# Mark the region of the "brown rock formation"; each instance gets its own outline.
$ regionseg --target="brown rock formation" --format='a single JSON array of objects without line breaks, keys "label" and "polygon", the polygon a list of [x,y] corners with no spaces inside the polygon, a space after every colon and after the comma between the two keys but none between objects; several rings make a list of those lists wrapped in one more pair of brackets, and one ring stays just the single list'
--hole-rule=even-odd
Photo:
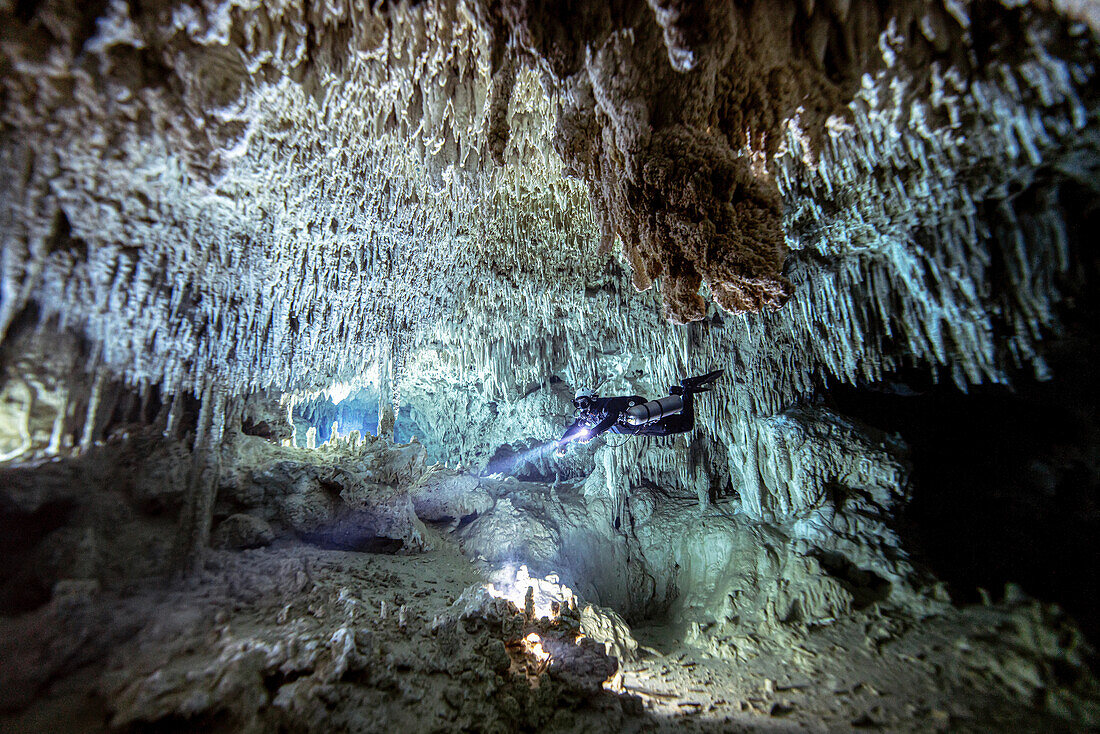
[{"label": "brown rock formation", "polygon": [[633,268],[633,284],[643,291],[660,277],[666,315],[677,324],[704,318],[706,310],[701,284],[719,306],[734,314],[781,306],[791,293],[782,271],[785,251],[780,198],[766,162],[778,149],[789,120],[797,114],[814,138],[830,115],[840,113],[861,73],[880,62],[875,45],[891,18],[911,37],[920,39],[919,23],[942,30],[934,46],[918,42],[908,53],[947,52],[948,28],[960,27],[941,7],[901,2],[887,9],[871,2],[805,2],[707,3],[690,0],[637,0],[590,7],[585,3],[493,2],[485,14],[507,19],[513,38],[554,77],[561,98],[555,144],[569,171],[587,181],[606,250],[617,235]]}]

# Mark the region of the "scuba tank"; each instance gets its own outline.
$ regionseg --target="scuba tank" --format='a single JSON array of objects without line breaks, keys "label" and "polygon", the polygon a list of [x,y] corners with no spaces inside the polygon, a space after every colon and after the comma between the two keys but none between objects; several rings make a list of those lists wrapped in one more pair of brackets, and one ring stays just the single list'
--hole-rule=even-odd
[{"label": "scuba tank", "polygon": [[641,426],[659,420],[664,417],[681,413],[684,407],[683,397],[677,395],[670,395],[631,407],[624,412],[624,422],[631,426]]}]

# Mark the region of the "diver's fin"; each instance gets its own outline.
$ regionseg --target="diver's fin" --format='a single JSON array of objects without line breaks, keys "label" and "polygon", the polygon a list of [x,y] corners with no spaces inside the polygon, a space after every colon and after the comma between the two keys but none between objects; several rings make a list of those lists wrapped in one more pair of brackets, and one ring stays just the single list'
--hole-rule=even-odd
[{"label": "diver's fin", "polygon": [[683,379],[681,383],[685,390],[691,390],[697,392],[703,391],[700,389],[715,381],[723,375],[725,370],[720,369],[700,376]]}]

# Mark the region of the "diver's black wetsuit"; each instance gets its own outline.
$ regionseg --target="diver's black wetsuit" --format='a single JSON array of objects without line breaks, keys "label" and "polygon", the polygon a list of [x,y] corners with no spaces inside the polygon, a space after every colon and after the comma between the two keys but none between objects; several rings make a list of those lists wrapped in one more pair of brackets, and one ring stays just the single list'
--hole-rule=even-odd
[{"label": "diver's black wetsuit", "polygon": [[691,431],[694,425],[693,391],[685,391],[682,397],[684,404],[682,412],[664,417],[657,421],[639,426],[632,426],[620,420],[628,408],[646,403],[647,399],[640,396],[620,396],[604,398],[596,398],[589,409],[575,420],[558,442],[563,444],[577,439],[586,427],[589,431],[590,439],[580,439],[582,443],[605,432],[620,434],[658,436],[669,435]]},{"label": "diver's black wetsuit", "polygon": [[[557,455],[563,456],[568,445],[573,442],[587,443],[604,432],[631,435],[663,436],[687,432],[693,429],[695,420],[693,398],[695,392],[706,392],[710,390],[709,385],[724,374],[724,370],[717,370],[707,374],[682,380],[680,386],[670,386],[670,396],[680,396],[683,408],[678,413],[664,416],[651,422],[634,425],[628,422],[627,411],[633,407],[666,400],[650,401],[638,395],[600,398],[588,393],[579,393],[573,404],[580,412],[576,420],[572,423],[558,442]],[[641,415],[631,416],[631,420],[644,419],[649,415],[661,415],[673,405],[667,405],[656,413],[649,412],[649,408],[641,409]]]}]

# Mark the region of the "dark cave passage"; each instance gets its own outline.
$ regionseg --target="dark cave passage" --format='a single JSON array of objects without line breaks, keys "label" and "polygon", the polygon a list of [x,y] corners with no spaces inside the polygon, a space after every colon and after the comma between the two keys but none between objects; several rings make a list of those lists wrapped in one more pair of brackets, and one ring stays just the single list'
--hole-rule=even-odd
[{"label": "dark cave passage", "polygon": [[1046,336],[1044,350],[1051,380],[1040,381],[1022,372],[1012,376],[1013,388],[985,384],[962,394],[945,375],[937,382],[923,369],[904,370],[873,386],[830,385],[824,397],[833,409],[900,436],[910,445],[914,472],[912,500],[898,521],[905,546],[937,576],[947,582],[956,601],[977,601],[979,586],[998,599],[1006,583],[1018,583],[1029,595],[1063,605],[1092,640],[1100,639],[1100,546],[1094,540],[1100,530],[1100,391],[1094,367],[1100,357],[1100,298],[1090,286],[1100,275],[1100,259],[1085,239],[1100,223],[1093,188],[1063,179],[1058,193],[1067,213],[1070,262],[1058,285],[1064,299],[1057,311],[1062,329]]},{"label": "dark cave passage", "polygon": [[933,573],[947,582],[956,601],[977,602],[979,586],[998,598],[1007,582],[1017,583],[1030,595],[1062,604],[1094,640],[1100,632],[1097,616],[1100,588],[1094,569],[1100,564],[1100,547],[1093,541],[1100,528],[1096,409],[1097,391],[1089,373],[1087,352],[1078,352],[1076,357],[1055,366],[1062,379],[1050,383],[1024,382],[1014,391],[997,387],[979,388],[967,395],[946,384],[935,385],[917,375],[899,375],[896,382],[858,388],[837,386],[827,396],[836,410],[903,437],[913,450],[913,497],[899,522],[906,544]]},{"label": "dark cave passage", "polygon": [[[6,561],[0,569],[0,615],[14,615],[34,609],[49,601],[51,591],[37,579],[33,571],[34,549],[40,541],[69,522],[73,508],[72,503],[67,501],[48,503],[30,513],[0,500],[0,554]],[[0,473],[0,480],[10,478]]]}]

